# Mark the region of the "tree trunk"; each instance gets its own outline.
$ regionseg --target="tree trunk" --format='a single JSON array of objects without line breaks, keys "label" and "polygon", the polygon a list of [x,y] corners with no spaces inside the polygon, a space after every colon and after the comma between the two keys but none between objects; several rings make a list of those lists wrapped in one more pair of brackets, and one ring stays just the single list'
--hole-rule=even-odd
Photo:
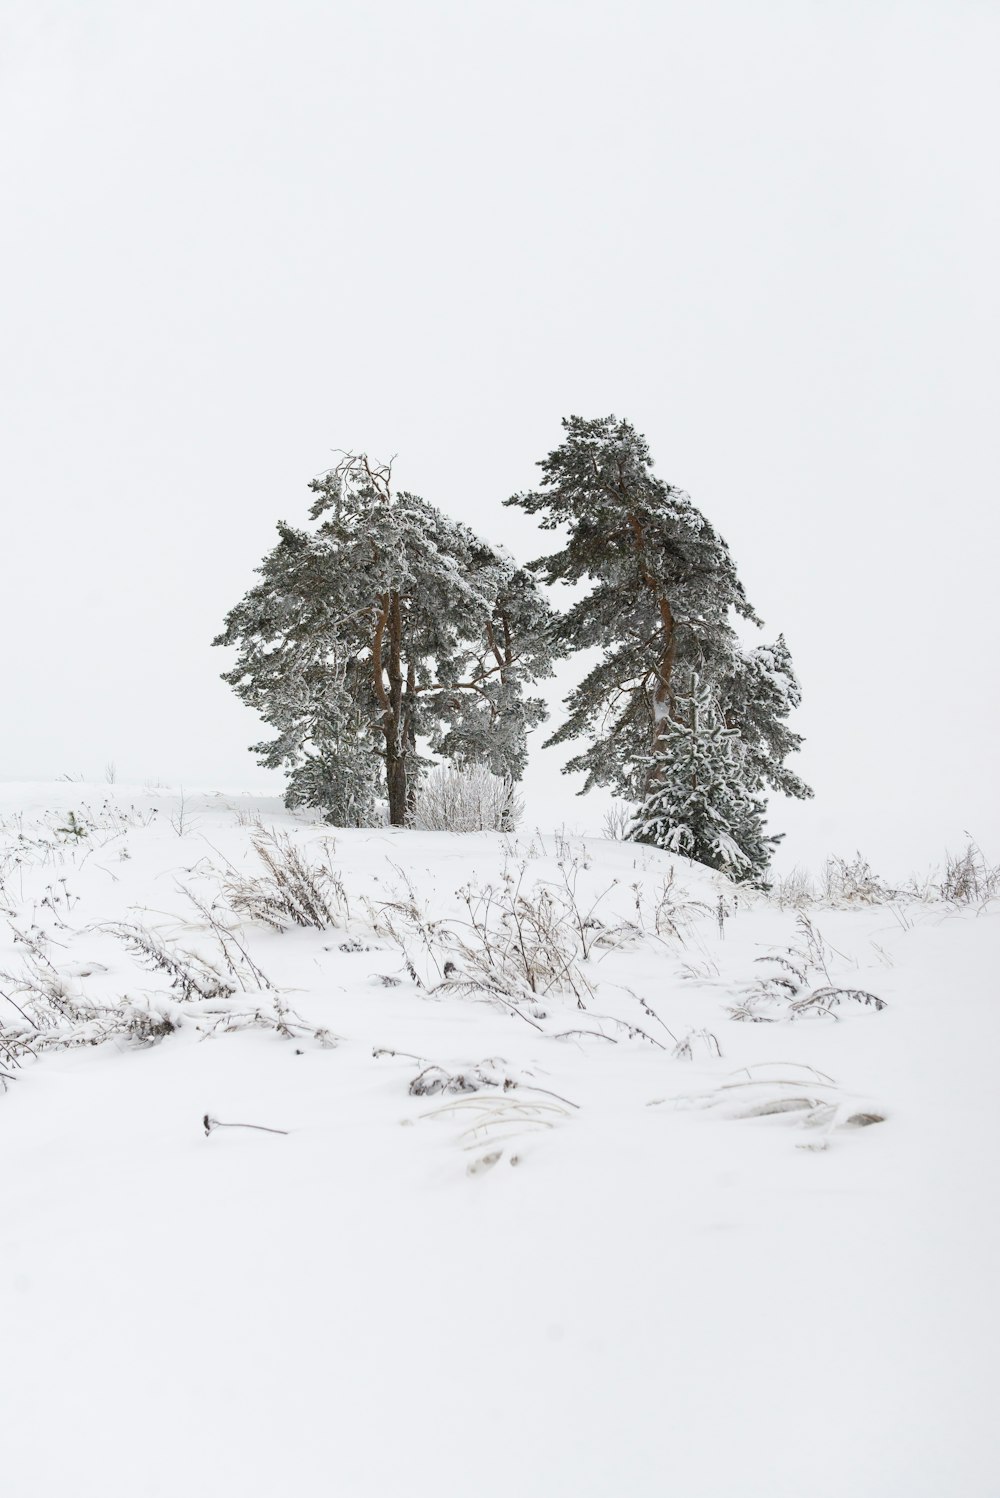
[{"label": "tree trunk", "polygon": [[389,821],[391,826],[402,826],[406,824],[408,808],[407,787],[407,771],[405,755],[387,753],[386,762],[386,773],[389,809]]},{"label": "tree trunk", "polygon": [[412,734],[404,708],[402,651],[403,637],[401,601],[398,592],[387,592],[381,598],[381,611],[376,623],[373,645],[373,685],[381,710],[381,724],[385,745],[386,782],[390,826],[405,826],[409,807],[408,779],[407,770]]},{"label": "tree trunk", "polygon": [[415,810],[416,794],[416,745],[415,716],[417,699],[415,662],[411,658],[407,663],[406,681],[402,727],[402,736],[403,750],[406,757],[405,772],[406,786],[405,790],[406,812],[407,820]]},{"label": "tree trunk", "polygon": [[399,592],[393,592],[390,599],[387,660],[389,710],[386,737],[387,747],[386,768],[390,826],[405,826],[408,808],[407,787],[407,760],[408,756],[403,717],[402,615]]}]

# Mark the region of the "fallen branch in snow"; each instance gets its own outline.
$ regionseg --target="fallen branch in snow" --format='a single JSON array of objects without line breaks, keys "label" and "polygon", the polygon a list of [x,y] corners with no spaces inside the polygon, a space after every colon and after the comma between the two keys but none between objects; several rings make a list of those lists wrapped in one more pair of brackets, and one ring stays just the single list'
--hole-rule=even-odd
[{"label": "fallen branch in snow", "polygon": [[224,1122],[212,1118],[206,1113],[203,1118],[203,1125],[206,1137],[214,1130],[218,1128],[245,1128],[287,1136],[291,1131],[253,1124],[233,1122]]}]

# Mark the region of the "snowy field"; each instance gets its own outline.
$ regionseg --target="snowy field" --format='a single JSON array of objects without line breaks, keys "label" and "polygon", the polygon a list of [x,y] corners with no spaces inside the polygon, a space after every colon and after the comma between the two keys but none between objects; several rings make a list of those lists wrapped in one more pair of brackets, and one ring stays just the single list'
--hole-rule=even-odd
[{"label": "snowy field", "polygon": [[739,892],[709,871],[644,847],[523,829],[513,836],[331,830],[254,798],[63,783],[1,787],[0,1067],[9,1080],[0,1102],[0,1473],[9,1498],[314,1498],[392,1498],[468,1491],[478,1498],[989,1498],[1000,1493],[997,1408],[997,1059],[1000,1054],[1000,903],[842,887],[835,902]]}]

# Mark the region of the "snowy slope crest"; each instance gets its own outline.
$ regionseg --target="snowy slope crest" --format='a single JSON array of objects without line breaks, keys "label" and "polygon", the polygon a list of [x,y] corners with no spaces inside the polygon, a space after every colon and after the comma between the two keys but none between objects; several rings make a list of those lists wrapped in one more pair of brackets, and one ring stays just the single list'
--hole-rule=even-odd
[{"label": "snowy slope crest", "polygon": [[[975,1163],[997,1128],[985,1101],[994,1089],[996,906],[842,888],[836,906],[754,892],[656,849],[541,831],[508,836],[329,829],[254,797],[68,784],[2,788],[0,1049],[7,1305],[2,1395],[24,1440],[16,1457],[16,1493],[431,1493],[437,1462],[478,1463],[478,1493],[799,1493],[807,1452],[813,1493],[929,1493],[973,1493],[984,1454],[977,1359],[995,1208]],[[959,1344],[967,1399],[945,1433],[928,1418],[905,1445],[889,1439],[893,1419],[934,1407]],[[78,1456],[112,1386],[121,1436],[110,1466],[92,1467]],[[165,1404],[187,1435],[151,1458]],[[41,1448],[42,1425],[55,1407],[69,1440]],[[961,1255],[962,1271],[933,1303],[926,1292]],[[203,1419],[206,1398],[227,1412],[223,1424]],[[863,1391],[878,1380],[881,1415]]]}]

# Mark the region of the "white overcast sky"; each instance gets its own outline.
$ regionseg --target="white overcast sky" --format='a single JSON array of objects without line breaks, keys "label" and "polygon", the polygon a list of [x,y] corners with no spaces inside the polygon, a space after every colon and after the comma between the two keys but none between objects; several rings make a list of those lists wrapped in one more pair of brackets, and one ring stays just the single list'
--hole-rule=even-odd
[{"label": "white overcast sky", "polygon": [[[730,0],[502,0],[363,0],[6,0],[0,7],[0,155],[2,159],[3,667],[1,778],[101,777],[112,759],[122,780],[253,787],[266,780],[246,751],[259,725],[217,678],[227,661],[208,644],[273,540],[275,519],[303,520],[309,481],[343,445],[397,455],[399,481],[528,558],[543,549],[528,518],[500,508],[559,439],[561,415],[624,414],[648,435],[662,477],[685,488],[727,538],[769,636],[785,631],[806,695],[797,725],[809,741],[796,767],[816,786],[814,803],[774,806],[792,862],[860,848],[896,872],[927,863],[970,830],[1000,858],[997,760],[998,185],[1000,8],[993,0]],[[558,772],[561,750],[536,753],[529,783],[536,817],[595,818]]]}]

